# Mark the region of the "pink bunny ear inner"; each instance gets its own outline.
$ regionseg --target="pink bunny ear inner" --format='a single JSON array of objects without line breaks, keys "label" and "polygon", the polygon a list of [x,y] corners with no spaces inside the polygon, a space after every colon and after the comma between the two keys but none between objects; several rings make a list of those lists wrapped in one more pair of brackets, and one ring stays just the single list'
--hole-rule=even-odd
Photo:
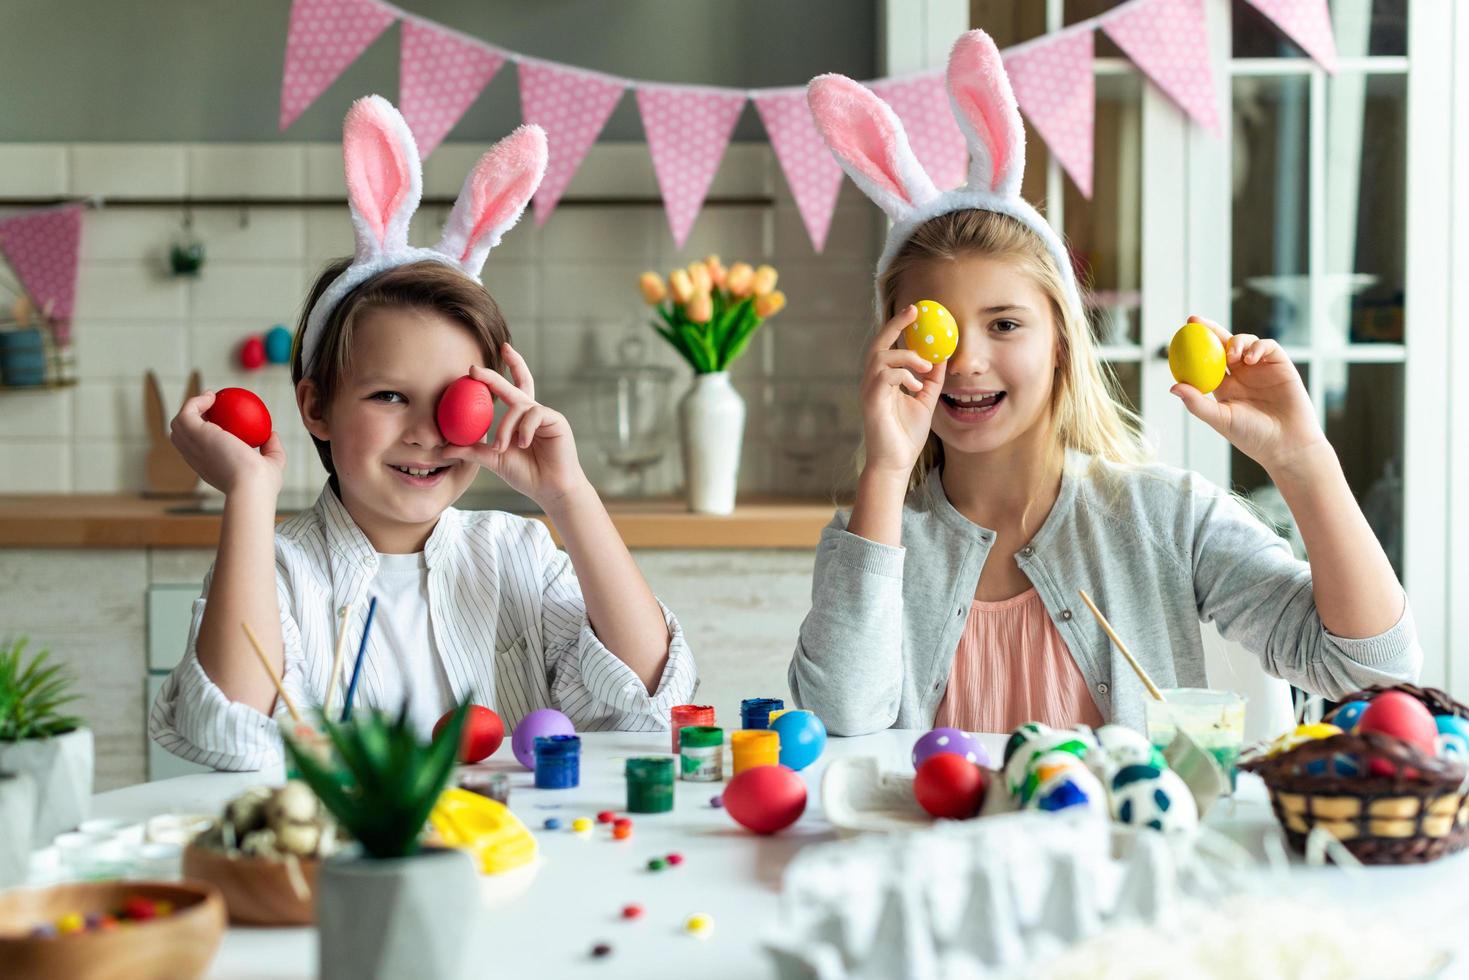
[{"label": "pink bunny ear inner", "polygon": [[412,166],[408,158],[413,147],[402,140],[407,127],[386,102],[375,96],[357,101],[349,111],[344,126],[343,150],[348,194],[354,208],[377,238],[380,247],[385,244],[390,224],[412,191]]},{"label": "pink bunny ear inner", "polygon": [[515,223],[539,186],[545,172],[548,156],[546,135],[539,126],[525,124],[503,139],[481,157],[468,176],[445,230],[439,249],[476,274],[485,255],[501,234]]},{"label": "pink bunny ear inner", "polygon": [[911,206],[917,204],[904,182],[899,160],[902,153],[907,152],[906,137],[895,114],[880,98],[859,83],[840,75],[824,75],[813,79],[808,88],[808,101],[818,128],[829,147],[846,165],[873,185],[875,189]]},{"label": "pink bunny ear inner", "polygon": [[948,83],[952,100],[961,118],[979,145],[971,149],[982,150],[990,163],[989,190],[996,191],[1016,177],[1018,168],[1023,168],[1024,134],[1016,103],[1001,56],[992,39],[984,31],[974,30],[961,35],[951,51],[948,67]]}]

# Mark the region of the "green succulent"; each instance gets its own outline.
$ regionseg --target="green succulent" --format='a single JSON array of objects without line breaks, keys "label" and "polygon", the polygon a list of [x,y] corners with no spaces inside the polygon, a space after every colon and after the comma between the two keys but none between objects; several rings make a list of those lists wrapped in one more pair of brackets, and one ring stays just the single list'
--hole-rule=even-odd
[{"label": "green succulent", "polygon": [[355,715],[351,721],[334,723],[321,715],[319,723],[333,747],[333,760],[327,764],[288,735],[284,745],[301,779],[312,789],[323,805],[371,857],[385,859],[411,856],[419,850],[421,834],[431,811],[454,770],[470,700],[460,703],[447,724],[428,742],[421,741],[409,721],[406,704],[395,719],[377,711]]},{"label": "green succulent", "polygon": [[0,646],[0,742],[13,742],[27,739],[52,737],[80,728],[84,722],[74,716],[60,714],[58,709],[80,697],[71,690],[76,680],[74,674],[61,663],[46,664],[51,652],[44,648],[28,659],[25,653],[28,638],[22,637]]}]

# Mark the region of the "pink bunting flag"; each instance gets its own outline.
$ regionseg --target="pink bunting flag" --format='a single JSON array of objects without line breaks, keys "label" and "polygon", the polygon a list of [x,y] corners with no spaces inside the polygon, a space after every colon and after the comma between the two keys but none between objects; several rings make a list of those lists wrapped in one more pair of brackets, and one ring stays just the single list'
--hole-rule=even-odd
[{"label": "pink bunting flag", "polygon": [[402,26],[399,109],[414,135],[421,159],[426,159],[442,141],[492,79],[505,61],[505,57],[483,45],[448,32],[405,19]]},{"label": "pink bunting flag", "polygon": [[82,206],[74,205],[31,212],[0,221],[0,248],[22,286],[41,312],[55,321],[57,343],[67,343],[75,303]]},{"label": "pink bunting flag", "polygon": [[282,88],[279,126],[281,131],[287,129],[299,116],[396,18],[395,13],[369,0],[293,0],[288,30]]},{"label": "pink bunting flag", "polygon": [[1327,0],[1246,0],[1260,11],[1329,73],[1335,74],[1337,68],[1337,53]]},{"label": "pink bunting flag", "polygon": [[518,66],[523,121],[543,126],[548,136],[548,161],[546,173],[533,199],[536,224],[542,226],[555,208],[583,160],[598,137],[626,88],[626,82],[608,76],[565,68],[551,63],[525,60]]},{"label": "pink bunting flag", "polygon": [[1102,26],[1106,32],[1153,82],[1191,117],[1217,137],[1222,135],[1210,62],[1208,38],[1205,23],[1203,0],[1136,0],[1102,16]]},{"label": "pink bunting flag", "polygon": [[1086,198],[1092,197],[1093,174],[1095,98],[1093,66],[1094,54],[1094,35],[1090,29],[1060,34],[1024,45],[1012,52],[1003,52],[1004,65],[1019,105],[1049,148]]},{"label": "pink bunting flag", "polygon": [[816,129],[804,89],[758,91],[752,97],[786,179],[815,251],[823,251],[842,180],[842,171]]},{"label": "pink bunting flag", "polygon": [[714,175],[724,154],[746,99],[745,92],[724,89],[645,85],[638,88],[637,99],[656,175],[665,203],[670,229],[678,246],[682,247],[701,208]]},{"label": "pink bunting flag", "polygon": [[966,140],[955,119],[950,105],[944,73],[940,72],[881,80],[869,84],[869,88],[888,103],[902,122],[914,153],[936,186],[942,191],[965,183],[968,165],[968,150]]}]

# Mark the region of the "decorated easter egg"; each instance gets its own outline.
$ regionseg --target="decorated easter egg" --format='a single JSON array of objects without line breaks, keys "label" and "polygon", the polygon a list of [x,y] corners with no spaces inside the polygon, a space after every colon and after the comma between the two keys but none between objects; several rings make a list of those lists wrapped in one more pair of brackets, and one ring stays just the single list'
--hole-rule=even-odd
[{"label": "decorated easter egg", "polygon": [[944,361],[951,357],[957,348],[958,340],[957,324],[948,310],[942,305],[932,300],[920,300],[917,304],[917,318],[906,329],[906,346],[933,364]]},{"label": "decorated easter egg", "polygon": [[518,761],[527,769],[535,770],[535,740],[539,737],[575,734],[574,725],[566,715],[559,711],[547,708],[533,711],[527,715],[516,725],[512,735],[512,751]]},{"label": "decorated easter egg", "polygon": [[[503,742],[504,734],[503,721],[492,709],[478,705],[470,705],[462,733],[459,758],[461,762],[470,763],[480,762],[493,754]],[[434,726],[432,735],[436,738],[455,713],[451,709]]]},{"label": "decorated easter egg", "polygon": [[1001,765],[1006,767],[1014,755],[1021,747],[1053,730],[1048,726],[1038,722],[1027,722],[1013,729],[1007,741],[1003,755]]},{"label": "decorated easter egg", "polygon": [[797,772],[804,769],[819,758],[826,744],[827,732],[823,722],[816,714],[808,710],[788,710],[783,712],[770,723],[770,729],[776,731],[779,737],[779,763]]},{"label": "decorated easter egg", "polygon": [[218,390],[215,395],[215,401],[203,415],[204,420],[216,424],[253,448],[258,448],[268,440],[272,431],[272,422],[268,409],[262,400],[252,392],[241,388],[229,387]]},{"label": "decorated easter egg", "polygon": [[968,761],[986,767],[991,763],[988,754],[984,747],[973,735],[952,727],[938,727],[924,734],[913,744],[912,759],[915,771],[929,758],[936,754],[947,753],[959,755]]},{"label": "decorated easter egg", "polygon": [[1063,770],[1086,768],[1086,764],[1081,757],[1068,751],[1057,750],[1044,753],[1033,760],[1020,784],[1017,794],[1018,801],[1023,805],[1030,804],[1040,784],[1051,779]]},{"label": "decorated easter egg", "polygon": [[267,358],[266,348],[261,338],[252,336],[243,341],[240,347],[238,356],[241,367],[247,370],[256,370],[263,366]]},{"label": "decorated easter egg", "polygon": [[1083,760],[1094,745],[1090,735],[1070,730],[1051,730],[1039,735],[1027,742],[1013,753],[1004,770],[1006,786],[1012,796],[1020,796],[1022,788],[1027,780],[1033,763],[1047,753],[1062,752]]},{"label": "decorated easter egg", "polygon": [[1462,718],[1451,715],[1437,715],[1434,719],[1438,733],[1436,741],[1439,756],[1454,759],[1464,764],[1469,764],[1469,723]]},{"label": "decorated easter egg", "polygon": [[464,376],[451,383],[440,397],[436,412],[437,423],[446,440],[455,445],[466,446],[480,442],[489,430],[494,414],[494,399],[489,387],[469,376]]},{"label": "decorated easter egg", "polygon": [[758,834],[774,834],[795,822],[804,811],[807,801],[807,789],[800,776],[784,765],[765,765],[744,770],[732,778],[722,794],[723,807],[736,822]]},{"label": "decorated easter egg", "polygon": [[[1431,755],[1436,753],[1438,729],[1431,713],[1419,700],[1403,692],[1392,690],[1377,695],[1362,714],[1357,726],[1359,733],[1375,732],[1396,737],[1413,745]],[[1394,771],[1392,764],[1383,759],[1372,759],[1368,766],[1374,775],[1392,775]]]},{"label": "decorated easter egg", "polygon": [[1341,705],[1332,716],[1332,722],[1344,732],[1350,733],[1354,732],[1362,715],[1369,705],[1369,701],[1354,701]]},{"label": "decorated easter egg", "polygon": [[913,784],[915,799],[924,810],[937,818],[956,819],[969,819],[977,814],[983,801],[985,789],[984,771],[976,764],[952,753],[940,753],[930,757],[919,767]]},{"label": "decorated easter egg", "polygon": [[1223,344],[1214,332],[1202,323],[1189,322],[1177,331],[1169,344],[1168,357],[1170,370],[1177,382],[1191,385],[1205,395],[1213,391],[1223,382],[1226,371],[1226,354]]},{"label": "decorated easter egg", "polygon": [[292,336],[289,330],[282,325],[276,324],[266,333],[264,339],[264,350],[267,360],[273,364],[286,364],[290,361],[292,350]]},{"label": "decorated easter egg", "polygon": [[1090,812],[1104,818],[1109,816],[1109,799],[1102,782],[1083,764],[1073,756],[1060,754],[1054,766],[1039,761],[1033,771],[1038,777],[1037,783],[1023,805],[1028,809],[1050,812]]},{"label": "decorated easter egg", "polygon": [[1120,823],[1164,831],[1190,830],[1197,827],[1199,817],[1196,803],[1182,779],[1169,769],[1146,765],[1124,766],[1113,778],[1110,795],[1112,817]]},{"label": "decorated easter egg", "polygon": [[1086,757],[1094,771],[1100,768],[1107,772],[1107,779],[1118,769],[1126,765],[1139,764],[1153,764],[1161,768],[1165,766],[1161,753],[1146,736],[1127,726],[1118,724],[1108,724],[1096,730],[1095,735],[1101,751]]}]

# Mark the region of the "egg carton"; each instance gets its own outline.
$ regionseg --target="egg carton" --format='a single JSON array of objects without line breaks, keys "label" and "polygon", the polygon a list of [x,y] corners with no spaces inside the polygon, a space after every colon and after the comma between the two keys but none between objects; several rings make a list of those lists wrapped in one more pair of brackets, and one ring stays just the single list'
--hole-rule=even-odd
[{"label": "egg carton", "polygon": [[782,980],[945,980],[1014,977],[1038,957],[1054,955],[1118,922],[1139,922],[1168,928],[1184,897],[1210,901],[1238,889],[1234,880],[1245,865],[1238,856],[1209,855],[1196,836],[1163,834],[1116,825],[1091,815],[1072,816],[1025,811],[994,815],[979,821],[943,822],[916,833],[864,836],[805,849],[790,865],[784,879],[780,925],[765,943]]}]

